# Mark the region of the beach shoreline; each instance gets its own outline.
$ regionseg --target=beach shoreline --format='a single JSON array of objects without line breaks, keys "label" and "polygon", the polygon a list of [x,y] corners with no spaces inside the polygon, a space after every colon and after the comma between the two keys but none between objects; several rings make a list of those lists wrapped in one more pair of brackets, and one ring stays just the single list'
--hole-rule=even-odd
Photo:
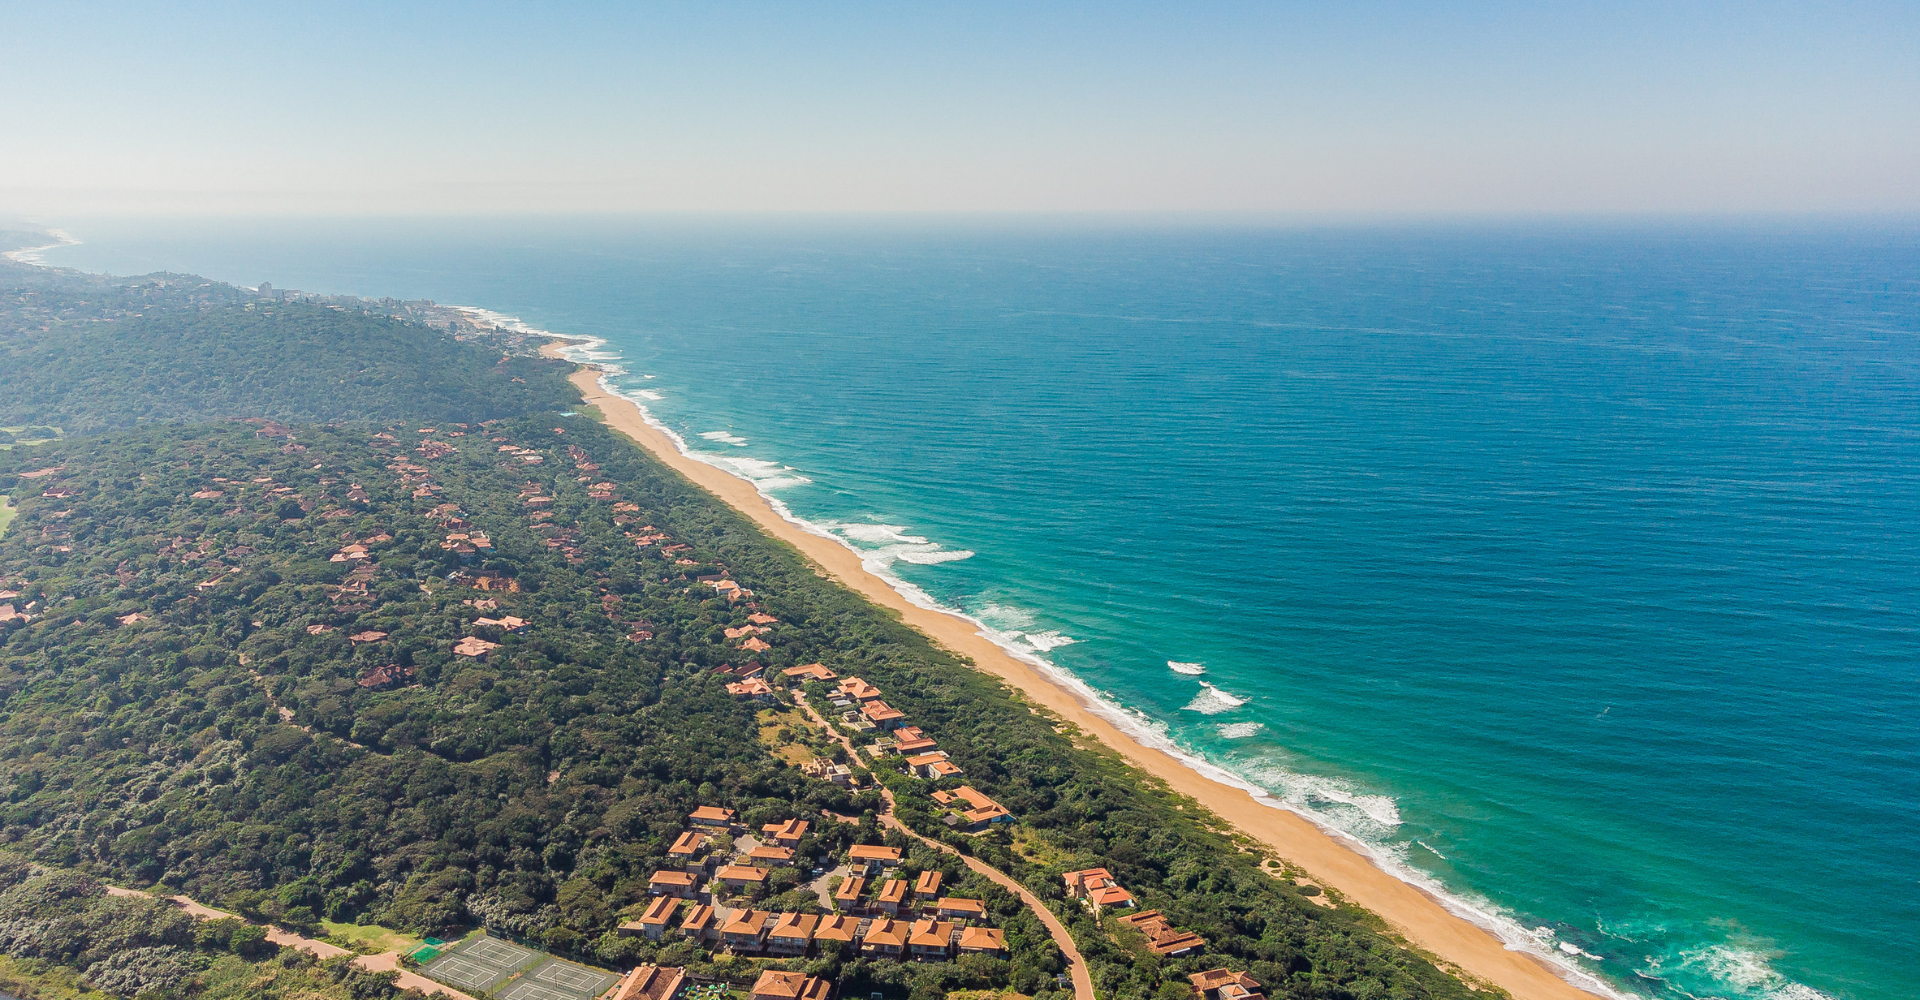
[{"label": "beach shoreline", "polygon": [[[888,581],[865,567],[859,554],[830,537],[805,530],[747,480],[688,456],[668,432],[652,423],[639,405],[601,385],[601,368],[584,363],[571,379],[611,428],[627,436],[665,464],[796,549],[834,579],[896,615],[934,641],[1002,680],[1032,703],[1045,708],[1177,792],[1190,797],[1358,907],[1378,916],[1407,941],[1472,980],[1495,986],[1522,1000],[1588,1000],[1597,995],[1563,978],[1562,971],[1532,954],[1508,946],[1490,931],[1448,910],[1432,895],[1380,868],[1368,857],[1309,820],[1241,787],[1205,775],[1172,751],[1146,745],[1105,717],[1098,704],[1048,673],[1041,664],[1017,657],[976,629],[968,619],[910,601]],[[541,349],[544,356],[563,359],[566,348],[581,346],[579,338],[556,338]]]}]

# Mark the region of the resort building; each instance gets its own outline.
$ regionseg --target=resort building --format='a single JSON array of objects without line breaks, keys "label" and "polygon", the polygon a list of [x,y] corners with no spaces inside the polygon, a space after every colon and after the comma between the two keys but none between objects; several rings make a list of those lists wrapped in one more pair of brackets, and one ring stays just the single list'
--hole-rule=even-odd
[{"label": "resort building", "polygon": [[784,822],[764,825],[762,831],[764,840],[784,847],[797,847],[800,840],[807,832],[811,824],[806,820],[790,819]]},{"label": "resort building", "polygon": [[924,919],[912,923],[909,939],[910,954],[916,959],[931,960],[943,960],[950,956],[955,926],[948,922]]},{"label": "resort building", "polygon": [[811,914],[781,913],[765,937],[766,948],[770,953],[785,956],[804,956],[810,948],[816,928],[820,922],[820,917]]},{"label": "resort building", "polygon": [[813,934],[813,941],[821,956],[836,955],[848,949],[856,938],[859,922],[855,917],[835,914],[822,917]]},{"label": "resort building", "polygon": [[724,830],[731,828],[734,823],[736,814],[734,810],[710,806],[701,806],[689,814],[688,820],[696,825]]},{"label": "resort building", "polygon": [[997,929],[981,927],[967,927],[962,929],[958,943],[958,949],[961,954],[985,954],[1002,958],[1006,953],[1005,931]]},{"label": "resort building", "polygon": [[713,905],[696,904],[688,911],[679,928],[681,935],[694,941],[709,942],[716,940],[718,933],[718,916]]},{"label": "resort building", "polygon": [[621,929],[624,933],[630,925],[636,926],[639,933],[650,940],[657,941],[662,939],[671,922],[672,918],[684,901],[671,895],[653,898],[644,914],[636,921],[630,921],[621,925]]},{"label": "resort building", "polygon": [[902,726],[894,731],[895,742],[893,750],[904,755],[913,755],[931,751],[937,744],[917,726]]},{"label": "resort building", "polygon": [[499,648],[499,644],[483,640],[476,637],[469,636],[462,639],[453,647],[453,651],[456,655],[479,659],[484,657],[493,650]]},{"label": "resort building", "polygon": [[880,845],[855,845],[849,849],[847,857],[848,863],[855,866],[866,866],[869,870],[877,868],[889,868],[898,864],[902,858],[902,849]]},{"label": "resort building", "polygon": [[706,866],[708,850],[711,840],[710,835],[697,831],[688,831],[681,834],[667,852],[669,859],[681,864],[689,871],[697,873],[704,872]]},{"label": "resort building", "polygon": [[758,676],[754,676],[738,682],[727,683],[726,689],[730,695],[749,698],[761,701],[771,701],[774,697],[774,690],[764,679]]},{"label": "resort building", "polygon": [[943,750],[907,758],[906,763],[912,773],[927,780],[937,780],[962,776],[963,771],[947,759],[947,755]]},{"label": "resort building", "polygon": [[957,897],[945,897],[938,900],[936,910],[939,917],[950,919],[973,920],[977,921],[986,919],[986,912],[983,900]]},{"label": "resort building", "polygon": [[989,797],[970,786],[963,786],[951,791],[936,791],[931,795],[938,803],[953,810],[945,820],[948,825],[966,832],[979,832],[994,823],[1011,822],[1013,818],[1011,812]]},{"label": "resort building", "polygon": [[720,931],[720,942],[730,949],[739,952],[757,952],[762,950],[764,938],[769,928],[772,914],[767,911],[744,909],[732,912]]},{"label": "resort building", "polygon": [[609,996],[607,1000],[673,1000],[684,981],[684,969],[642,965],[628,972]]},{"label": "resort building", "polygon": [[761,973],[751,989],[751,1000],[828,1000],[832,986],[826,980],[802,973],[770,970]]},{"label": "resort building", "polygon": [[1063,877],[1067,895],[1071,898],[1086,900],[1096,914],[1106,908],[1123,907],[1133,907],[1135,902],[1132,896],[1124,890],[1107,870],[1103,867],[1066,873]]},{"label": "resort building", "polygon": [[890,916],[899,916],[905,905],[907,889],[907,882],[903,879],[888,879],[883,885],[880,892],[875,899],[875,907]]},{"label": "resort building", "polygon": [[842,912],[853,912],[861,908],[861,899],[864,894],[868,879],[861,876],[847,876],[832,896],[835,908]]},{"label": "resort building", "polygon": [[865,702],[879,699],[881,695],[880,690],[857,677],[852,677],[844,680],[833,693],[847,698],[854,702]]},{"label": "resort building", "polygon": [[833,763],[829,758],[816,758],[802,766],[802,771],[809,776],[830,781],[841,786],[851,786],[853,782],[852,770],[847,766]]},{"label": "resort building", "polygon": [[872,956],[899,958],[906,954],[910,932],[909,924],[887,917],[879,917],[872,920],[861,940],[861,953]]},{"label": "resort building", "polygon": [[885,702],[876,700],[863,704],[862,713],[871,724],[883,730],[895,729],[904,723],[905,717],[904,713],[890,707]]},{"label": "resort building", "polygon": [[935,870],[923,872],[917,879],[914,886],[914,896],[916,904],[923,904],[938,899],[944,878],[943,872]]},{"label": "resort building", "polygon": [[1245,973],[1220,968],[1189,975],[1189,979],[1194,988],[1197,1000],[1266,1000],[1260,991],[1262,985]]},{"label": "resort building", "polygon": [[823,682],[830,682],[837,679],[837,674],[818,662],[796,667],[788,668],[782,671],[783,676],[790,678],[795,685],[803,684],[807,681],[811,680]]},{"label": "resort building", "polygon": [[768,869],[750,865],[729,864],[721,867],[716,871],[714,878],[733,889],[745,889],[760,885],[765,882],[769,874]]},{"label": "resort building", "polygon": [[748,854],[747,859],[753,865],[769,867],[785,867],[793,864],[794,852],[791,848],[764,844],[755,848]]},{"label": "resort building", "polygon": [[683,870],[662,869],[653,873],[649,882],[649,896],[672,896],[680,898],[693,898],[698,889],[699,881],[695,875]]},{"label": "resort building", "polygon": [[1150,910],[1118,917],[1120,921],[1138,929],[1146,936],[1149,948],[1156,954],[1165,957],[1177,957],[1202,950],[1205,946],[1204,939],[1192,933],[1178,930],[1157,910]]}]

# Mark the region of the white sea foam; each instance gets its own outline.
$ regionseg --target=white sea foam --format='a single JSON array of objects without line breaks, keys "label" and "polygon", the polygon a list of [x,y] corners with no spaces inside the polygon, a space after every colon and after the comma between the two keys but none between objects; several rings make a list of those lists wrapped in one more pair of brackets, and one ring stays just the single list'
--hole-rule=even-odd
[{"label": "white sea foam", "polygon": [[1058,629],[1039,632],[1029,633],[1024,636],[1024,640],[1036,650],[1040,652],[1047,652],[1053,649],[1076,643],[1078,640],[1062,634]]},{"label": "white sea foam", "polygon": [[1176,673],[1195,676],[1204,674],[1206,669],[1203,663],[1173,661],[1169,660],[1166,665]]},{"label": "white sea foam", "polygon": [[[714,465],[752,483],[778,515],[805,532],[834,541],[862,556],[864,567],[917,607],[959,617],[978,627],[978,633],[1073,694],[1094,713],[1143,746],[1163,751],[1206,778],[1246,792],[1259,804],[1295,812],[1343,841],[1382,870],[1431,894],[1450,912],[1490,932],[1511,949],[1525,951],[1547,962],[1572,984],[1612,1000],[1632,1000],[1551,946],[1545,946],[1495,904],[1481,897],[1452,889],[1407,860],[1405,846],[1384,844],[1341,828],[1334,814],[1314,804],[1318,799],[1344,806],[1336,797],[1324,795],[1290,799],[1285,791],[1288,782],[1275,780],[1271,771],[1252,777],[1207,760],[1174,740],[1166,723],[1123,705],[1045,657],[1025,640],[1032,613],[993,605],[974,615],[938,602],[922,588],[893,574],[890,563],[866,560],[867,553],[846,536],[796,515],[772,490],[811,481],[799,476],[756,478],[718,456],[692,450],[679,434],[657,418],[637,395],[624,393],[604,375],[598,382],[604,390],[630,400],[648,424],[668,438],[683,456]],[[1360,795],[1340,790],[1349,799],[1360,800],[1398,825],[1397,808],[1390,797]],[[552,336],[599,346],[593,338]],[[1367,809],[1356,805],[1354,812],[1367,816]],[[1296,789],[1308,780],[1297,774]],[[1265,787],[1271,780],[1282,795]],[[560,352],[572,359],[571,346]],[[983,619],[991,615],[999,627]]]},{"label": "white sea foam", "polygon": [[79,245],[81,241],[60,230],[49,229],[44,232],[57,241],[42,245],[17,249],[6,252],[0,256],[12,261],[30,266],[47,267],[43,252],[67,246]]},{"label": "white sea foam", "polygon": [[[641,390],[635,390],[634,394],[650,401],[661,401],[666,397],[661,393],[653,390],[639,389]],[[653,376],[645,376],[650,378]]]},{"label": "white sea foam", "polygon": [[1830,995],[1787,978],[1771,967],[1771,959],[1779,955],[1756,948],[1729,942],[1681,952],[1679,969],[1665,970],[1656,962],[1653,968],[1662,976],[1685,974],[1702,977],[1739,988],[1742,996],[1756,1000],[1834,1000]]},{"label": "white sea foam", "polygon": [[1229,694],[1206,682],[1200,682],[1200,691],[1190,703],[1182,709],[1206,715],[1214,715],[1237,709],[1245,704],[1245,700]]},{"label": "white sea foam", "polygon": [[1229,739],[1240,739],[1253,736],[1265,728],[1264,723],[1254,722],[1241,722],[1239,723],[1222,724],[1217,727],[1217,731],[1221,737]]},{"label": "white sea foam", "polygon": [[702,433],[698,436],[706,440],[732,445],[738,447],[745,447],[748,443],[748,439],[733,434],[725,430],[716,430]]}]

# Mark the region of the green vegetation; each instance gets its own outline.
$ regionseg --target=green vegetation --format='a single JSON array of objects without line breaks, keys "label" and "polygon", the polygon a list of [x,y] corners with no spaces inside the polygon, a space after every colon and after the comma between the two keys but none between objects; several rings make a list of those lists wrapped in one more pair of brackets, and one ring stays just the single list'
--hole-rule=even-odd
[{"label": "green vegetation", "polygon": [[[479,925],[600,965],[650,961],[736,976],[761,963],[710,956],[689,941],[658,944],[614,932],[643,907],[647,881],[695,805],[731,806],[751,828],[796,816],[812,820],[802,859],[883,841],[909,849],[903,871],[943,870],[952,894],[984,898],[1011,954],[922,964],[834,957],[782,963],[839,980],[841,994],[935,999],[965,989],[1057,998],[1058,953],[1032,913],[959,862],[877,824],[879,797],[808,777],[787,761],[841,752],[781,705],[768,715],[726,693],[719,667],[753,658],[777,670],[814,661],[870,681],[1021,822],[975,838],[948,831],[924,781],[882,770],[904,821],[1018,877],[1068,921],[1104,999],[1173,997],[1191,971],[1226,965],[1249,970],[1277,998],[1467,997],[1468,991],[1349,908],[1316,905],[1218,829],[1219,821],[1101,751],[1081,749],[1046,716],[856,595],[820,577],[797,555],[594,421],[533,410],[480,426],[510,386],[542,384],[466,342],[348,310],[266,316],[241,304],[163,317],[184,342],[207,338],[210,315],[224,336],[268,339],[286,323],[310,331],[264,362],[338,373],[366,362],[350,352],[390,334],[445,356],[442,364],[393,357],[326,426],[229,421],[129,427],[160,415],[215,416],[117,382],[99,406],[44,389],[63,426],[109,430],[0,453],[0,483],[20,509],[0,544],[0,579],[37,617],[0,631],[0,844],[45,865],[189,895],[244,915],[320,932],[355,923],[447,938]],[[1062,892],[1061,871],[1105,865],[1143,902],[1208,940],[1206,954],[1171,960],[1131,952]],[[36,315],[58,315],[42,357],[84,358],[76,343],[99,334],[72,292],[35,291]],[[764,653],[746,654],[723,634],[750,613],[696,578],[723,572],[755,593],[758,609],[777,618]],[[250,353],[201,355],[234,407],[254,398]],[[753,896],[761,909],[819,910],[795,869],[780,869]],[[287,422],[325,393],[319,379],[264,412]],[[470,635],[499,645],[478,658],[453,652]],[[507,614],[532,623],[523,633],[475,623]],[[421,432],[422,405],[459,411]]]},{"label": "green vegetation", "polygon": [[320,964],[303,952],[282,950],[265,941],[263,929],[231,920],[197,922],[166,901],[140,896],[109,896],[99,882],[86,875],[0,855],[0,989],[24,1000],[78,1000],[110,996],[169,997],[190,995],[207,1000],[256,1000],[267,997],[306,1000],[425,1000],[418,991],[395,989],[393,973],[377,974],[351,967],[344,959]]},{"label": "green vegetation", "polygon": [[572,404],[579,396],[565,380],[566,367],[540,358],[507,354],[487,340],[460,342],[419,323],[331,304],[264,300],[241,289],[188,276],[166,275],[112,282],[63,272],[0,266],[0,425],[54,424],[76,434],[147,423],[255,416],[290,422],[365,420],[477,421]]}]

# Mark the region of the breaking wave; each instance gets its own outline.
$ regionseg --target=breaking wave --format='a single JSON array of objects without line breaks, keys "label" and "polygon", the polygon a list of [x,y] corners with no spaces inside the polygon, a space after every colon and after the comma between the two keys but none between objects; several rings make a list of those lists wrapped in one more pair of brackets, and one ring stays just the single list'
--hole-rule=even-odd
[{"label": "breaking wave", "polygon": [[1200,683],[1201,690],[1189,704],[1183,707],[1183,711],[1191,711],[1206,715],[1219,714],[1242,707],[1246,700],[1230,694],[1204,681]]},{"label": "breaking wave", "polygon": [[1194,676],[1202,675],[1207,671],[1203,663],[1173,661],[1169,660],[1166,665],[1176,673]]}]

